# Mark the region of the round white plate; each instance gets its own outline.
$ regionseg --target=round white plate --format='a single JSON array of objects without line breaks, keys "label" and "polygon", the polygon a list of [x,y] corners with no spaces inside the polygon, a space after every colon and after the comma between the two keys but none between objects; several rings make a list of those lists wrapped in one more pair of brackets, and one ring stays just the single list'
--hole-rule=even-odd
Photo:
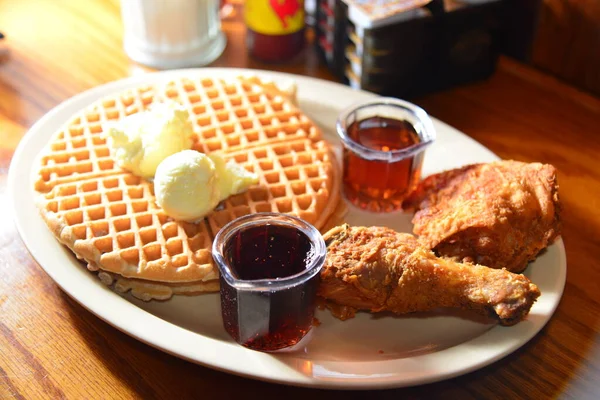
[{"label": "round white plate", "polygon": [[[315,79],[278,73],[232,69],[196,69],[142,75],[100,86],[76,96],[53,109],[32,127],[22,140],[14,155],[9,173],[9,188],[19,232],[32,255],[58,285],[73,298],[97,316],[124,332],[150,345],[174,355],[208,367],[256,379],[309,387],[356,389],[401,387],[437,381],[473,371],[506,356],[530,340],[548,321],[559,303],[566,277],[566,258],[563,244],[560,239],[529,266],[526,273],[540,288],[542,295],[533,307],[527,320],[511,327],[497,326],[466,313],[433,313],[404,316],[360,314],[355,318],[342,323],[323,310],[316,314],[322,324],[312,330],[311,338],[301,350],[268,354],[252,351],[235,344],[222,329],[218,293],[192,297],[177,296],[170,301],[145,303],[131,297],[114,293],[83,267],[70,252],[56,241],[39,216],[34,204],[33,187],[33,160],[51,136],[70,116],[99,98],[137,85],[166,80],[179,75],[203,74],[231,77],[252,73],[277,81],[293,79],[297,84],[300,106],[324,131],[329,139],[336,143],[333,128],[338,112],[351,104],[374,95],[337,84]],[[496,156],[481,145],[444,123],[434,120],[438,141],[427,151],[423,173],[428,174],[470,163],[497,160]],[[402,213],[379,215],[350,209],[348,223],[365,225],[385,225],[401,231],[411,232],[410,216]]]}]

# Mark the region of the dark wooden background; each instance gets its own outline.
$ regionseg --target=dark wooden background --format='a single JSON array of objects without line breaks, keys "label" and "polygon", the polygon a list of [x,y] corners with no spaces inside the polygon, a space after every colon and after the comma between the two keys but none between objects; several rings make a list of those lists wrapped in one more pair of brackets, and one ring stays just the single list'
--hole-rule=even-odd
[{"label": "dark wooden background", "polygon": [[543,0],[540,9],[539,20],[534,42],[531,59],[534,66],[555,76],[573,85],[597,95],[600,94],[600,0]]}]

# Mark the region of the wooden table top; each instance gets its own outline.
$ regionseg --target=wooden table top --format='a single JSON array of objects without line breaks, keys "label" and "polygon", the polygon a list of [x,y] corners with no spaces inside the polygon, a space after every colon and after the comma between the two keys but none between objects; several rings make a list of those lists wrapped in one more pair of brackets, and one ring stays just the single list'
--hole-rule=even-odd
[{"label": "wooden table top", "polygon": [[[118,1],[70,1],[24,0],[16,2],[0,2],[0,31],[6,34],[9,53],[0,59],[0,205],[0,358],[0,398],[206,398],[256,395],[324,398],[341,393],[281,386],[237,377],[180,360],[139,342],[100,320],[63,293],[28,253],[13,224],[6,181],[12,154],[29,127],[53,107],[85,89],[148,70],[131,62],[122,51],[122,31]],[[569,265],[567,282],[560,306],[546,327],[522,348],[492,365],[457,378],[419,387],[371,392],[345,392],[344,398],[551,398],[561,396],[576,398],[600,398],[600,294],[600,162],[600,101],[520,64],[502,58],[497,73],[488,80],[416,99],[429,113],[468,134],[503,158],[550,163],[558,168],[564,220],[563,234]],[[332,76],[309,48],[303,59],[291,65],[267,66],[248,58],[244,42],[244,27],[235,15],[222,24],[228,38],[227,51],[212,65],[272,69],[333,80]]]}]

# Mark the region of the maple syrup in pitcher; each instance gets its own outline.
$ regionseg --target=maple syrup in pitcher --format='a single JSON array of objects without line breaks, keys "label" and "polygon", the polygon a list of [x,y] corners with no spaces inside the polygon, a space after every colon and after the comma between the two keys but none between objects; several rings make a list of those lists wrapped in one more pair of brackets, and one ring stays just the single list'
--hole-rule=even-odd
[{"label": "maple syrup in pitcher", "polygon": [[[343,179],[345,196],[353,204],[363,209],[378,212],[387,212],[401,209],[403,200],[414,188],[420,179],[424,150],[434,139],[433,126],[426,115],[419,115],[422,110],[408,103],[393,99],[379,99],[379,103],[360,106],[342,116],[343,121],[338,120],[338,132],[344,144],[343,163],[344,172]],[[396,107],[400,109],[395,116]],[[409,109],[411,105],[415,110]]]},{"label": "maple syrup in pitcher", "polygon": [[[325,252],[324,242],[316,230],[305,222],[289,216],[280,216],[276,218],[289,220],[311,227],[315,232],[293,224],[286,224],[258,214],[241,218],[246,220],[259,219],[259,223],[240,225],[232,230],[226,226],[223,233],[218,234],[215,242],[219,241],[219,235],[227,237],[220,245],[220,256],[215,257],[221,272],[221,305],[224,327],[236,342],[256,350],[271,351],[295,345],[305,336],[312,326],[320,269],[324,260]],[[267,214],[271,218],[275,218],[271,213]]]},{"label": "maple syrup in pitcher", "polygon": [[[420,167],[414,169],[415,157],[411,157],[395,162],[368,160],[349,151],[344,158],[344,167],[347,172],[344,179],[347,199],[363,208],[370,208],[377,212],[379,207],[388,208],[398,208],[404,198],[412,189],[420,177]],[[382,151],[391,151],[404,149],[417,144],[420,140],[413,126],[408,121],[400,121],[383,117],[372,117],[361,121],[357,121],[348,127],[348,131],[350,138],[360,144],[371,149]]]}]

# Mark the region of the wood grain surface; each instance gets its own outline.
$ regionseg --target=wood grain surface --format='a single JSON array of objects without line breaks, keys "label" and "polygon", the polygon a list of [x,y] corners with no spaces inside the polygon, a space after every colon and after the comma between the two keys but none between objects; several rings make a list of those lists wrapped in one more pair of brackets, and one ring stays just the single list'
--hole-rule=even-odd
[{"label": "wood grain surface", "polygon": [[600,96],[600,3],[596,0],[544,0],[541,4],[538,26],[533,47],[532,61],[533,65],[593,94]]},{"label": "wood grain surface", "polygon": [[[489,80],[414,100],[435,116],[466,133],[504,158],[552,163],[558,168],[561,195],[564,206],[564,232],[569,267],[566,287],[560,306],[551,321],[535,338],[513,354],[485,368],[451,380],[413,388],[367,392],[337,392],[286,387],[237,377],[186,362],[149,347],[103,322],[68,297],[35,262],[20,239],[13,222],[6,182],[9,164],[15,147],[28,128],[54,106],[85,89],[148,70],[129,61],[122,49],[122,32],[118,1],[78,0],[0,0],[0,31],[6,34],[9,53],[0,60],[0,399],[81,398],[97,399],[156,398],[270,398],[421,399],[436,398],[483,399],[600,398],[600,262],[600,100],[582,93],[532,69],[503,59],[496,74]],[[246,53],[243,24],[239,23],[239,8],[222,24],[228,38],[228,48],[213,66],[264,68],[333,79],[309,47],[305,54],[287,65],[267,66],[249,59]]]}]

